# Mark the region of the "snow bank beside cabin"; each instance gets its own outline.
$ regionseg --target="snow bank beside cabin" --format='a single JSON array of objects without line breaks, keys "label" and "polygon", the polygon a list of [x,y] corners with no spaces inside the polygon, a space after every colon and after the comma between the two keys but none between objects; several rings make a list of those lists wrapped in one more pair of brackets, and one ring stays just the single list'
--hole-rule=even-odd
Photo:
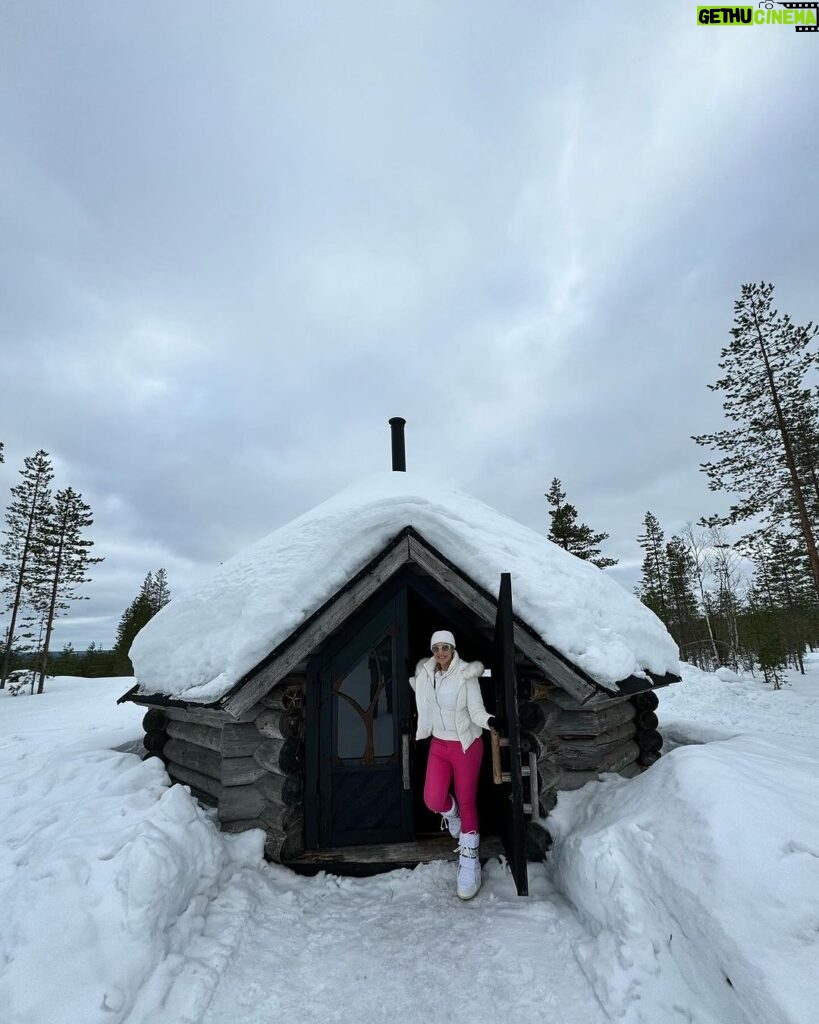
[{"label": "snow bank beside cabin", "polygon": [[218,699],[342,587],[407,526],[411,526],[485,590],[496,595],[501,572],[511,572],[515,611],[540,637],[607,688],[632,674],[677,672],[677,648],[663,625],[646,607],[598,568],[565,552],[543,536],[505,516],[472,497],[408,473],[380,474],[344,491],[281,528],[212,571],[201,585],[174,598],[138,635],[130,651],[142,693],[159,693],[203,703]]},{"label": "snow bank beside cabin", "polygon": [[[141,736],[141,708],[116,706],[123,679],[87,680],[60,678],[48,681],[45,695],[12,698],[0,691],[0,908],[0,1019],[6,1024],[108,1024],[150,1022],[161,1005],[174,1021],[197,1019],[209,1000],[220,969],[238,940],[252,900],[252,887],[242,882],[262,864],[262,832],[233,837],[221,835],[184,787],[170,786],[162,763],[107,749],[106,744],[124,744]],[[184,989],[174,983],[185,968]]]},{"label": "snow bank beside cabin", "polygon": [[[659,1021],[688,1020],[701,1024],[812,1024],[819,1001],[819,765],[819,703],[816,696],[819,661],[807,680],[792,673],[793,689],[774,693],[754,680],[722,679],[685,667],[683,682],[662,698],[666,702],[691,716],[676,720],[677,739],[690,744],[675,748],[643,775],[630,781],[610,775],[576,793],[563,793],[549,820],[556,842],[551,858],[556,884],[576,906],[595,938],[577,945],[576,952],[605,1007],[628,1024],[655,1024]],[[696,721],[697,700],[713,711],[713,721]],[[766,734],[741,732],[748,720],[766,727]]]}]

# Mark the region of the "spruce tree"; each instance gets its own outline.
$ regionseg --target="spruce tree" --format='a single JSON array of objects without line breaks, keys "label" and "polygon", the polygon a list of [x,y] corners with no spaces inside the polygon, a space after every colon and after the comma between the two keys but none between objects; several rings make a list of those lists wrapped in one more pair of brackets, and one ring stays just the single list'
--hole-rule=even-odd
[{"label": "spruce tree", "polygon": [[749,638],[766,682],[770,682],[775,690],[781,689],[787,660],[787,650],[777,617],[777,610],[773,607],[764,591],[764,582],[760,590],[760,581],[757,577],[748,591],[748,626]]},{"label": "spruce tree", "polygon": [[548,502],[553,508],[549,513],[551,521],[548,539],[581,559],[589,561],[600,568],[616,565],[618,560],[601,555],[600,543],[610,538],[608,533],[596,533],[586,524],[577,522],[578,513],[576,507],[565,501],[566,495],[558,478],[554,478],[548,491],[545,496]]},{"label": "spruce tree", "polygon": [[809,346],[819,330],[812,323],[802,328],[773,308],[773,284],[745,284],[735,304],[731,343],[722,350],[719,364],[725,375],[709,388],[724,393],[724,414],[734,424],[731,428],[693,437],[697,443],[723,453],[717,460],[702,464],[712,490],[724,490],[740,496],[726,517],[713,517],[710,522],[724,525],[761,517],[764,524],[781,517],[782,495],[785,490],[808,557],[815,588],[819,594],[819,553],[816,542],[816,523],[811,516],[806,496],[808,484],[798,464],[798,427],[793,414],[805,400],[805,377],[817,359]]},{"label": "spruce tree", "polygon": [[24,468],[20,471],[22,482],[11,488],[12,499],[6,510],[5,540],[2,546],[3,561],[0,565],[0,575],[10,617],[5,639],[2,667],[0,671],[0,688],[4,688],[10,667],[10,661],[16,640],[15,632],[22,607],[43,580],[40,565],[44,547],[43,538],[51,508],[50,484],[53,478],[53,471],[48,454],[42,450],[24,459]]},{"label": "spruce tree", "polygon": [[71,676],[80,674],[80,665],[79,658],[71,642],[67,642],[61,651],[51,659],[51,667],[56,675]]},{"label": "spruce tree", "polygon": [[666,561],[668,576],[669,627],[683,653],[683,658],[687,660],[685,653],[689,645],[696,643],[697,626],[699,609],[694,589],[695,585],[695,575],[694,558],[682,539],[676,535],[671,537],[666,546]]},{"label": "spruce tree", "polygon": [[76,588],[90,581],[87,575],[89,566],[102,562],[101,558],[91,557],[90,550],[94,543],[84,537],[84,531],[94,523],[91,509],[70,486],[57,493],[43,533],[44,554],[40,561],[46,593],[44,612],[45,633],[39,660],[38,693],[42,693],[47,669],[51,637],[56,616],[70,607],[70,602],[87,598],[77,593]]},{"label": "spruce tree", "polygon": [[127,655],[137,634],[170,599],[170,593],[165,569],[158,569],[155,574],[150,571],[144,579],[139,592],[122,615],[117,631],[113,652],[117,673],[125,675],[133,674],[133,667]]},{"label": "spruce tree", "polygon": [[153,575],[153,583],[151,593],[151,597],[156,613],[170,601],[170,591],[167,579],[167,574],[165,568],[159,568]]},{"label": "spruce tree", "polygon": [[664,534],[656,517],[648,510],[644,518],[644,533],[638,537],[638,542],[646,553],[641,568],[641,578],[637,590],[638,596],[667,626],[669,622],[669,609],[668,596],[669,590],[667,554],[665,548]]},{"label": "spruce tree", "polygon": [[806,570],[806,558],[797,536],[779,531],[774,531],[756,540],[748,552],[755,564],[754,588],[769,617],[777,626],[790,663],[804,673],[803,654],[806,646],[813,641],[816,632],[817,602],[810,575]]}]

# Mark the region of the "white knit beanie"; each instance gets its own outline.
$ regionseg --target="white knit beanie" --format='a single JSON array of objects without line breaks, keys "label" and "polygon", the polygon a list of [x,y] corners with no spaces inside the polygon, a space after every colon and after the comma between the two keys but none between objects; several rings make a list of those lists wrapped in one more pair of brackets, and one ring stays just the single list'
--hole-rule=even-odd
[{"label": "white knit beanie", "polygon": [[449,630],[438,630],[433,633],[430,643],[430,648],[437,644],[445,643],[451,645],[454,649],[456,645],[454,636]]}]

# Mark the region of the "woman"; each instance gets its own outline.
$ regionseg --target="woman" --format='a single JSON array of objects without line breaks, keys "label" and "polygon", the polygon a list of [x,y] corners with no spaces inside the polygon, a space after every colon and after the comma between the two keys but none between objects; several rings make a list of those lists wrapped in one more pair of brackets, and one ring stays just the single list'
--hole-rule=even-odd
[{"label": "woman", "polygon": [[[420,660],[410,683],[415,693],[418,712],[417,740],[432,736],[425,781],[424,802],[430,810],[443,815],[442,828],[448,828],[452,836],[460,839],[457,895],[464,900],[471,899],[479,890],[481,883],[477,805],[478,780],[483,751],[481,731],[495,727],[495,719],[485,711],[479,681],[484,669],[480,662],[465,663],[459,659],[453,634],[447,630],[439,630],[433,633],[430,643],[432,658]],[[454,795],[449,791],[454,779]]]}]

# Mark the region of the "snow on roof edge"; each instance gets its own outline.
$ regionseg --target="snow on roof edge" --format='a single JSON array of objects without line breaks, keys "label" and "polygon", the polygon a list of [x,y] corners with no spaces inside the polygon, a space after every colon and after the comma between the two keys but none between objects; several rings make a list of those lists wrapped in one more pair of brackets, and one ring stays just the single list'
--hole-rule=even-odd
[{"label": "snow on roof edge", "polygon": [[154,694],[200,704],[214,703],[230,691],[381,554],[408,526],[490,598],[501,571],[510,571],[514,581],[516,618],[547,646],[598,685],[610,690],[629,676],[678,672],[677,647],[655,614],[600,569],[565,552],[539,534],[467,495],[405,473],[386,473],[356,484],[288,523],[218,567],[195,589],[177,597],[139,633],[132,649],[140,696]]}]

